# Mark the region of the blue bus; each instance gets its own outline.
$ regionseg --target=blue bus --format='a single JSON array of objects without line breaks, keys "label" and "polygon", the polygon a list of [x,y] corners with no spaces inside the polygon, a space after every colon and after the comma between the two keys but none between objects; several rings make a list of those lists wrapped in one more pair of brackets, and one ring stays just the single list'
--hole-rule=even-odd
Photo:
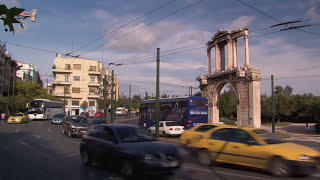
[{"label": "blue bus", "polygon": [[[188,129],[203,123],[208,123],[208,103],[207,98],[199,96],[193,96],[189,97],[171,98],[166,98],[160,99],[160,121],[174,121]],[[154,125],[156,121],[156,106],[155,108],[156,100],[154,99],[150,100],[145,100],[141,102],[139,114],[139,125],[143,127],[147,128]]]}]

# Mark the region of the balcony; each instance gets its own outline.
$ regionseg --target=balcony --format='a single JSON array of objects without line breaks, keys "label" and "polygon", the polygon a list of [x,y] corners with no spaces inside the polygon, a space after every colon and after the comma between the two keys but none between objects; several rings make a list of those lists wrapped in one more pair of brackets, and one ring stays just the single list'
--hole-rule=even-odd
[{"label": "balcony", "polygon": [[103,73],[98,70],[94,69],[93,69],[89,69],[88,72],[89,75],[100,75]]},{"label": "balcony", "polygon": [[72,83],[72,82],[58,81],[54,81],[53,80],[52,85],[71,85]]},{"label": "balcony", "polygon": [[57,97],[63,97],[61,98],[66,97],[71,97],[71,96],[70,92],[66,92],[66,94],[62,93],[58,93],[54,92],[53,95]]},{"label": "balcony", "polygon": [[89,93],[88,96],[88,98],[96,98],[98,99],[102,96],[100,94],[94,93]]},{"label": "balcony", "polygon": [[58,69],[56,68],[57,69],[52,69],[52,72],[55,73],[72,73],[72,72],[71,68]]},{"label": "balcony", "polygon": [[89,81],[88,86],[94,87],[98,87],[102,86],[100,83],[96,82],[90,82]]}]

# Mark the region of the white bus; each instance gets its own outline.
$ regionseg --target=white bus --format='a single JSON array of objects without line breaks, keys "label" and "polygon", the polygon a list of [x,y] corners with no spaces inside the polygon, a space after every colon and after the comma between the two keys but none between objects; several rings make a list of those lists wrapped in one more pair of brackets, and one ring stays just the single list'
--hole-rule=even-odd
[{"label": "white bus", "polygon": [[47,99],[34,99],[27,104],[28,111],[28,115],[30,120],[47,120],[51,119],[54,115],[59,114],[64,114],[63,104],[62,102],[52,101],[51,101]]}]

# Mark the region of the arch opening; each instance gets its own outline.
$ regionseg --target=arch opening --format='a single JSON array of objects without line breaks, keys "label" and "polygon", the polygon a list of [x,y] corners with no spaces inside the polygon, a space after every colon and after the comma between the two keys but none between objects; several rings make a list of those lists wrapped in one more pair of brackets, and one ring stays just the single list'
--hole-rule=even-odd
[{"label": "arch opening", "polygon": [[237,110],[239,102],[236,90],[232,84],[228,82],[229,83],[224,83],[220,85],[217,89],[218,94],[217,98],[217,102],[219,113],[219,119],[220,123],[222,123],[232,125],[237,125]]}]

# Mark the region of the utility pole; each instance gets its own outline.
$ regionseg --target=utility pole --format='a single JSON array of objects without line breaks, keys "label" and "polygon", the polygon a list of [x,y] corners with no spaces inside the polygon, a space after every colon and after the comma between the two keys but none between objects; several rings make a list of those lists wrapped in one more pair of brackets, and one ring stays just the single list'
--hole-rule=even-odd
[{"label": "utility pole", "polygon": [[145,92],[146,96],[145,97],[146,101],[148,98],[148,92]]},{"label": "utility pole", "polygon": [[63,108],[65,114],[65,106],[66,100],[65,102],[66,94],[66,85],[64,85],[64,104],[63,102],[64,105],[63,106],[64,110]]},{"label": "utility pole", "polygon": [[193,95],[192,90],[192,88],[194,87],[190,86],[190,93],[191,91],[190,96],[192,96]]},{"label": "utility pole", "polygon": [[111,82],[111,124],[113,124],[114,116],[114,100],[113,96],[114,92],[113,93],[114,83],[114,70],[112,70],[112,75],[111,79],[112,77]]},{"label": "utility pole", "polygon": [[107,90],[106,92],[107,86],[107,82],[106,78],[107,78],[106,74],[104,75],[103,84],[104,87],[103,92],[104,100],[103,98],[104,107],[103,105],[104,109],[104,119],[107,124]]},{"label": "utility pole", "polygon": [[160,71],[160,48],[157,48],[157,66],[156,83],[156,137],[160,136],[159,135],[159,125],[160,115],[159,100],[160,90],[159,86],[160,82],[159,83]]},{"label": "utility pole", "polygon": [[46,81],[47,86],[46,84],[46,96],[48,96],[48,78]]},{"label": "utility pole", "polygon": [[128,114],[129,119],[130,118],[131,112],[131,83],[129,86],[129,105],[128,112],[129,110]]},{"label": "utility pole", "polygon": [[271,81],[272,97],[272,133],[275,134],[275,105],[274,90],[274,77],[275,76],[271,75]]}]

